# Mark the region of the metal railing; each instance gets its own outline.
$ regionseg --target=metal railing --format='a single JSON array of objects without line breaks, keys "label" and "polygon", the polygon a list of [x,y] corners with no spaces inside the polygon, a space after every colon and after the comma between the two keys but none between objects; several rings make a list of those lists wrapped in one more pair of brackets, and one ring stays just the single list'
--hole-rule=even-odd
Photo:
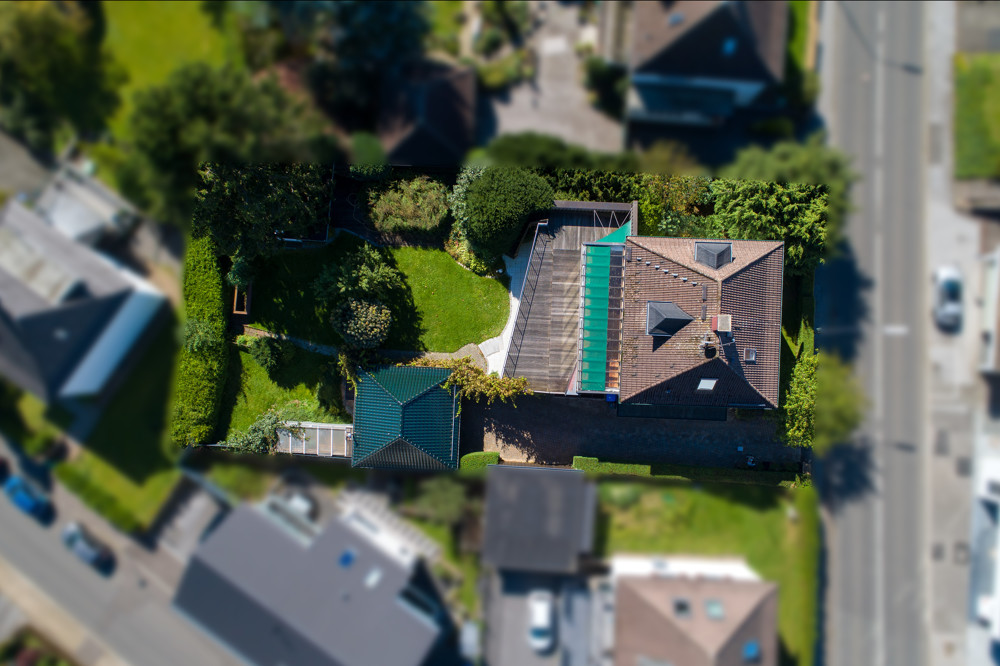
[{"label": "metal railing", "polygon": [[[538,239],[540,228],[545,227],[547,232],[548,221],[537,224],[532,244],[532,249],[519,297],[518,313],[505,358],[505,363],[503,375],[507,377],[512,377],[515,370],[535,291],[545,253],[552,238],[544,238],[539,252],[535,251],[538,247]],[[529,299],[525,308],[525,296],[526,292]]]}]

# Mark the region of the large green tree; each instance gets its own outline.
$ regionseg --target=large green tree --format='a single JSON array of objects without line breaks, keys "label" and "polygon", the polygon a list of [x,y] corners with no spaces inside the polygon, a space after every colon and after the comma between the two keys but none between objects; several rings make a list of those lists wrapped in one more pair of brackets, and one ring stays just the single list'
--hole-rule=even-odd
[{"label": "large green tree", "polygon": [[45,152],[52,150],[54,134],[64,122],[79,134],[99,132],[120,103],[118,90],[127,78],[125,71],[100,44],[91,30],[91,23],[85,12],[74,3],[32,2],[0,2],[0,124],[11,133],[22,138],[34,149]]},{"label": "large green tree", "polygon": [[791,140],[779,142],[769,149],[754,146],[741,150],[732,164],[722,170],[720,175],[726,178],[771,181],[782,183],[802,183],[826,186],[828,193],[828,217],[827,246],[832,249],[841,239],[845,217],[850,210],[850,186],[857,178],[857,174],[852,171],[849,158],[838,150],[827,145],[823,132],[817,132],[803,143]]},{"label": "large green tree", "polygon": [[741,180],[720,179],[712,182],[711,186],[714,203],[714,215],[711,221],[715,236],[736,239],[763,240],[779,239],[785,242],[785,265],[787,275],[810,276],[826,253],[827,194],[822,186]]},{"label": "large green tree", "polygon": [[200,178],[193,218],[193,229],[196,234],[207,233],[212,236],[221,252],[234,258],[234,262],[251,262],[258,256],[270,254],[280,246],[280,237],[297,237],[313,224],[326,219],[331,198],[332,178],[330,170],[314,164],[286,164],[264,163],[239,165],[223,163],[205,163],[198,171]]},{"label": "large green tree", "polygon": [[229,67],[218,68],[199,62],[182,66],[173,72],[164,84],[137,93],[130,121],[131,137],[140,160],[135,167],[144,169],[144,185],[149,197],[151,212],[169,221],[183,224],[190,218],[199,181],[198,166],[206,162],[241,163],[256,161],[292,161],[308,159],[318,127],[302,106],[287,95],[272,77],[254,81],[245,72]]},{"label": "large green tree", "polygon": [[540,176],[526,169],[497,166],[486,168],[481,175],[468,186],[466,197],[466,212],[468,216],[468,237],[475,247],[485,255],[501,256],[518,237],[530,217],[553,206],[554,195],[551,186]]}]

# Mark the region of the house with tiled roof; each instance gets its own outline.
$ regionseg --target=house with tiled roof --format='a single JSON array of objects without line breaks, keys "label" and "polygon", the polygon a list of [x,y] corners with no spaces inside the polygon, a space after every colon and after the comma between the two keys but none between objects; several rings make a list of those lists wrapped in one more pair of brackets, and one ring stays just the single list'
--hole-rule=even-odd
[{"label": "house with tiled roof", "polygon": [[772,409],[778,406],[784,244],[780,241],[646,237],[635,235],[635,207],[559,201],[546,222],[537,225],[516,321],[504,365],[504,376],[527,378],[536,392],[566,394],[604,394],[620,404],[618,414],[724,419],[728,407]]},{"label": "house with tiled roof", "polygon": [[457,468],[459,456],[459,423],[457,388],[443,386],[452,373],[449,369],[430,367],[386,366],[370,370],[361,370],[358,377],[354,413],[352,463],[353,467],[437,471]]}]

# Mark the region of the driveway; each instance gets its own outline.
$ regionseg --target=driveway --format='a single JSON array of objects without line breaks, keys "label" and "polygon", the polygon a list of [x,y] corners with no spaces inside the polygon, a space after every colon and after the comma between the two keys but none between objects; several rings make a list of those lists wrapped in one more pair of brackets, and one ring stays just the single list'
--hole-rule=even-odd
[{"label": "driveway", "polygon": [[618,417],[614,408],[602,400],[580,397],[537,394],[519,399],[516,408],[498,403],[488,406],[471,403],[464,403],[461,418],[462,450],[498,451],[505,461],[560,465],[570,465],[575,455],[625,462],[678,464],[696,466],[737,467],[745,464],[746,456],[751,455],[763,462],[798,464],[802,451],[784,445],[776,440],[775,425],[764,413],[748,420],[711,421]]},{"label": "driveway", "polygon": [[623,130],[621,122],[598,111],[591,106],[582,83],[582,67],[573,47],[582,38],[576,3],[548,2],[532,4],[532,8],[544,21],[530,39],[530,45],[537,54],[538,63],[535,81],[516,86],[507,93],[491,97],[488,102],[495,117],[495,135],[532,131],[560,138],[567,142],[602,152],[619,152],[623,145]]},{"label": "driveway", "polygon": [[[524,573],[507,572],[492,574],[486,612],[487,627],[486,656],[489,666],[528,666],[550,664],[560,664],[568,666],[589,664],[589,656],[591,616],[589,591],[584,581],[569,577]],[[538,588],[553,592],[556,604],[556,648],[543,655],[536,652],[529,646],[527,638],[528,624],[527,595]]]}]

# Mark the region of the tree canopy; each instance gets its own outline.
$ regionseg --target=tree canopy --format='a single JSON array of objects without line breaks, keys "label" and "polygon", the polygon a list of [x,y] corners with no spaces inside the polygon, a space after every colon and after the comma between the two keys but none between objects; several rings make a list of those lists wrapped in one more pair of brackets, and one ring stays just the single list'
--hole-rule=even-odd
[{"label": "tree canopy", "polygon": [[193,230],[196,234],[209,233],[221,252],[234,258],[234,270],[237,262],[249,262],[258,256],[270,254],[280,246],[280,237],[296,237],[302,235],[312,224],[326,219],[332,193],[332,175],[329,170],[314,164],[275,164],[271,163],[238,165],[212,162],[202,165],[198,172],[200,181],[195,200]]},{"label": "tree canopy", "polygon": [[720,176],[727,178],[772,181],[784,184],[800,183],[826,186],[828,193],[828,219],[827,244],[831,249],[840,241],[846,216],[850,209],[849,191],[851,183],[857,179],[857,174],[851,170],[849,158],[838,150],[827,146],[823,132],[818,132],[803,143],[792,140],[779,142],[769,149],[754,146],[741,150],[732,164],[722,170]]},{"label": "tree canopy", "polygon": [[486,255],[501,256],[517,238],[531,216],[552,207],[554,197],[553,190],[543,178],[530,171],[519,168],[494,166],[485,169],[481,175],[468,186],[466,198],[466,210],[468,217],[468,237],[475,247]]},{"label": "tree canopy", "polygon": [[786,273],[793,275],[811,275],[826,253],[827,194],[822,186],[739,180],[720,179],[712,182],[711,188],[714,206],[712,225],[718,237],[758,240],[780,239],[785,242],[785,259]]},{"label": "tree canopy", "polygon": [[817,384],[814,449],[818,455],[823,455],[838,444],[847,442],[861,422],[867,402],[863,391],[850,365],[836,355],[820,352],[816,374]]},{"label": "tree canopy", "polygon": [[816,376],[818,360],[816,355],[807,349],[798,359],[793,369],[791,381],[783,404],[784,424],[784,437],[789,446],[810,447],[814,444],[815,431],[817,388]]},{"label": "tree canopy", "polygon": [[35,150],[51,151],[55,132],[64,121],[78,133],[86,134],[100,131],[120,104],[119,89],[127,79],[127,73],[100,44],[91,31],[92,25],[84,10],[74,3],[37,2],[0,3],[0,123],[13,134],[22,138]]},{"label": "tree canopy", "polygon": [[303,106],[290,98],[272,77],[254,82],[247,73],[230,67],[214,68],[205,63],[195,62],[176,69],[164,84],[136,93],[135,109],[130,118],[134,146],[140,157],[153,214],[170,221],[184,223],[189,220],[200,178],[197,167],[204,163],[242,163],[260,161],[308,161],[312,140],[318,133],[314,119],[306,115]]}]

